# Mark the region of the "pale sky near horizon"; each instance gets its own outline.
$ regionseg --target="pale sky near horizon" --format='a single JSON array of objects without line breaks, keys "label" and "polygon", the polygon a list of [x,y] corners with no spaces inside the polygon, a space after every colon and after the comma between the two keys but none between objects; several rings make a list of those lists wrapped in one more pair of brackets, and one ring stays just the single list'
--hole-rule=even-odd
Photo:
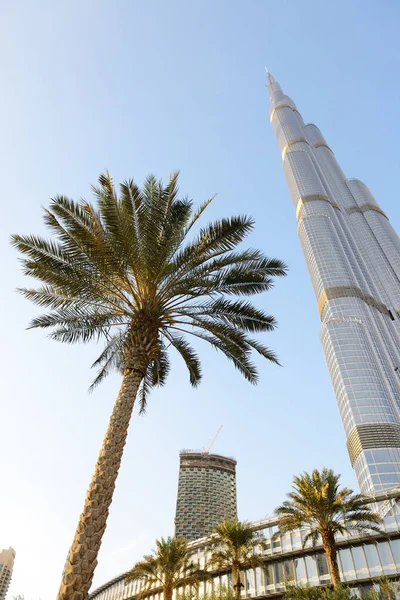
[{"label": "pale sky near horizon", "polygon": [[0,452],[2,471],[0,494],[0,548],[14,547],[17,555],[9,596],[24,594],[26,600],[53,600],[120,381],[116,374],[89,396],[87,391],[93,375],[89,368],[100,348],[62,345],[49,341],[43,331],[26,331],[29,320],[40,311],[15,293],[15,288],[26,284],[8,240],[11,233],[44,233],[40,210],[56,193],[90,198],[90,186],[106,167],[117,182],[132,176],[140,183],[149,171],[166,180],[171,171],[181,169],[180,189],[199,203],[216,192],[218,196],[206,215],[207,219],[245,212],[255,217],[257,226],[247,243],[289,263],[290,275],[255,302],[278,317],[279,330],[262,338],[281,357],[282,369],[260,361],[260,385],[250,387],[224,358],[203,347],[204,382],[192,391],[182,364],[175,358],[167,386],[152,395],[146,417],[134,415],[94,580],[95,587],[130,567],[153,547],[154,538],[173,534],[179,450],[207,446],[221,424],[225,425],[212,451],[236,457],[239,518],[254,520],[267,516],[283,500],[295,473],[326,465],[342,474],[342,483],[357,489],[319,339],[320,324],[316,304],[296,233],[296,221],[269,117],[269,104],[265,86],[265,64],[295,102],[306,121],[318,124],[347,175],[365,180],[396,229],[400,231],[398,138],[400,130],[397,106],[400,92],[398,35],[400,8],[398,1],[236,0],[139,0],[60,0],[1,2],[2,92],[0,96],[2,188],[1,248],[2,266],[2,398],[0,418]]}]

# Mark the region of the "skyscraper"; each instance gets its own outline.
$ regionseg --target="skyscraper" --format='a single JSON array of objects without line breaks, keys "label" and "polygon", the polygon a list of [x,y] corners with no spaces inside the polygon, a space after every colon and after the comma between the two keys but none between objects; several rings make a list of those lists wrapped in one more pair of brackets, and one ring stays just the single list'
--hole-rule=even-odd
[{"label": "skyscraper", "polygon": [[211,533],[216,524],[226,518],[237,518],[236,485],[236,461],[231,458],[197,451],[182,451],[180,455],[180,460],[178,490],[175,521],[175,535],[190,540],[201,538]]},{"label": "skyscraper", "polygon": [[312,282],[322,323],[320,337],[347,439],[348,452],[362,492],[371,493],[400,485],[400,240],[366,185],[359,180],[346,178],[334,154],[318,128],[312,124],[305,124],[292,99],[285,95],[272,75],[268,74],[267,85],[271,102],[270,119],[276,134],[282,155],[283,167],[296,212],[299,237]]},{"label": "skyscraper", "polygon": [[11,580],[14,565],[14,561],[16,554],[14,549],[10,547],[8,550],[4,549],[0,551],[0,600],[4,600],[6,596]]}]

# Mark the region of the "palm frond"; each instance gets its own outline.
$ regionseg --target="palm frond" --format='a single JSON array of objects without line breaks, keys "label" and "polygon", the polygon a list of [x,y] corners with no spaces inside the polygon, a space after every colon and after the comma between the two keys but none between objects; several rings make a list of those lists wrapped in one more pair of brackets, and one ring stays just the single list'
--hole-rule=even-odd
[{"label": "palm frond", "polygon": [[148,394],[154,386],[164,384],[169,371],[166,346],[160,351],[160,339],[177,350],[188,367],[191,385],[197,386],[201,379],[200,359],[186,337],[192,335],[205,341],[224,354],[251,383],[257,383],[258,372],[251,358],[254,352],[278,364],[275,354],[257,339],[246,335],[273,331],[277,325],[273,316],[245,301],[230,297],[250,295],[271,289],[274,279],[286,274],[287,268],[282,261],[266,257],[260,250],[237,248],[255,226],[252,218],[239,215],[202,225],[197,233],[193,233],[193,226],[198,223],[213,197],[195,209],[193,201],[179,196],[178,173],[173,173],[166,185],[150,174],[141,188],[131,179],[124,181],[117,191],[110,174],[106,171],[99,176],[97,185],[92,187],[95,203],[84,200],[75,201],[62,195],[55,196],[44,211],[45,224],[51,235],[50,241],[36,235],[13,235],[10,242],[21,253],[24,273],[40,282],[39,286],[19,290],[26,298],[51,311],[34,318],[30,326],[49,329],[51,339],[67,343],[86,342],[104,340],[104,349],[94,364],[98,372],[91,389],[114,370],[125,373],[133,368],[139,356],[142,381],[139,400],[141,413],[145,410]]},{"label": "palm frond", "polygon": [[304,542],[311,540],[314,545],[319,535],[323,540],[335,540],[335,534],[343,534],[357,531],[365,533],[374,531],[382,533],[378,526],[382,521],[381,517],[371,510],[368,499],[360,494],[353,494],[352,490],[345,488],[340,488],[339,482],[340,476],[336,474],[330,469],[325,468],[320,471],[315,469],[311,474],[306,472],[294,478],[292,491],[287,495],[289,499],[285,501],[275,511],[278,516],[279,531],[285,532],[305,527],[309,529]]},{"label": "palm frond", "polygon": [[183,359],[190,375],[190,382],[194,388],[200,383],[202,374],[201,373],[201,365],[197,355],[189,343],[188,343],[183,336],[179,336],[175,334],[170,330],[164,332],[166,337],[174,348],[176,349]]}]

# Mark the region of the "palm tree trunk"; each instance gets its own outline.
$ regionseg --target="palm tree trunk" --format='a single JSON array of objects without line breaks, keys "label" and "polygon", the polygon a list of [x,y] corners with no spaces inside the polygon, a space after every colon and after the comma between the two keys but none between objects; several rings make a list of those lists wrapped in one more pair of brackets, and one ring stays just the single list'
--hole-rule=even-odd
[{"label": "palm tree trunk", "polygon": [[236,600],[240,600],[241,596],[241,592],[242,584],[240,578],[240,570],[238,569],[233,569],[232,572],[232,576],[233,588],[235,592],[236,598]]},{"label": "palm tree trunk", "polygon": [[164,586],[163,591],[163,600],[172,600],[173,592],[172,588],[169,586]]},{"label": "palm tree trunk", "polygon": [[86,600],[91,585],[103,534],[105,530],[109,509],[111,503],[135,400],[143,376],[138,371],[131,371],[125,374],[116,400],[90,486],[87,493],[84,508],[82,512],[73,542],[68,555],[57,600]]},{"label": "palm tree trunk", "polygon": [[327,557],[332,583],[335,588],[339,587],[341,584],[338,564],[337,555],[336,545],[335,541],[334,536],[330,534],[322,535],[323,546]]}]

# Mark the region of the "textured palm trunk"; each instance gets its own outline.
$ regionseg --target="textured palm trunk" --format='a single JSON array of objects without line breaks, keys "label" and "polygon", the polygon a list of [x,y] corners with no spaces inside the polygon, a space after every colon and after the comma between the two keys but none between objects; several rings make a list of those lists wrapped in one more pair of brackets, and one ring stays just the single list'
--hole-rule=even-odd
[{"label": "textured palm trunk", "polygon": [[241,592],[242,584],[240,578],[240,570],[238,569],[233,569],[232,572],[233,589],[234,589],[236,597],[237,600],[240,600],[241,596]]},{"label": "textured palm trunk", "polygon": [[172,600],[173,592],[172,588],[169,586],[164,586],[163,591],[163,600]]},{"label": "textured palm trunk", "polygon": [[325,534],[327,535],[322,535],[323,546],[326,554],[331,577],[333,586],[337,589],[341,584],[338,563],[336,546],[334,536],[330,534]]},{"label": "textured palm trunk", "polygon": [[106,523],[124,448],[129,425],[136,396],[143,376],[135,370],[124,376],[114,407],[96,466],[76,532],[75,537],[67,558],[57,599],[62,600],[86,600],[91,585],[103,534],[106,527]]}]

